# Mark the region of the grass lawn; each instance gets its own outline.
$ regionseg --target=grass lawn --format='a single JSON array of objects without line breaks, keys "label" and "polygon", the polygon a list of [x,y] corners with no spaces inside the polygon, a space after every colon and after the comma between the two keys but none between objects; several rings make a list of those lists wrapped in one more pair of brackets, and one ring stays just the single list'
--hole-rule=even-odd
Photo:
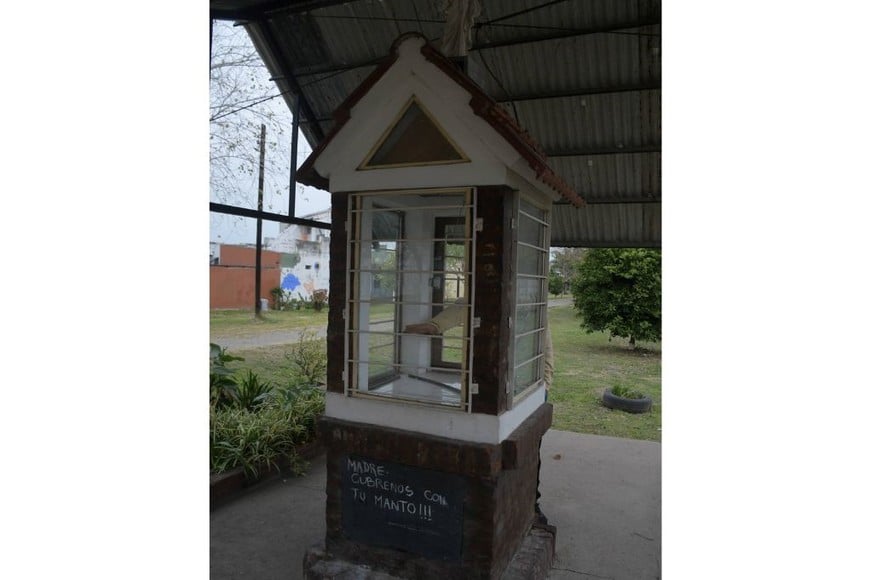
[{"label": "grass lawn", "polygon": [[263,312],[260,319],[256,318],[252,309],[240,310],[210,310],[210,332],[212,341],[218,341],[222,338],[231,338],[251,337],[263,332],[301,329],[307,327],[325,327],[327,323],[328,309],[324,308],[319,312],[309,309],[281,311],[271,310]]},{"label": "grass lawn", "polygon": [[[587,333],[581,329],[572,306],[549,308],[549,321],[555,356],[555,375],[548,399],[554,406],[553,429],[626,438],[661,441],[661,344],[638,342],[636,351],[629,348],[627,340],[615,338],[610,342],[606,333]],[[600,401],[604,389],[618,383],[640,390],[653,399],[651,412],[640,414],[632,414],[605,408]]]},{"label": "grass lawn", "polygon": [[287,368],[288,362],[284,354],[290,351],[290,345],[275,345],[244,349],[235,349],[228,352],[233,355],[243,357],[245,361],[232,362],[227,365],[231,368],[240,370],[236,374],[240,377],[244,376],[245,371],[249,369],[258,375],[261,380],[271,383],[276,386],[286,386],[290,378]]},{"label": "grass lawn", "polygon": [[[555,376],[548,400],[554,405],[554,429],[626,438],[661,441],[661,344],[639,342],[636,350],[629,349],[628,340],[616,339],[610,341],[605,333],[588,334],[582,330],[571,306],[549,308],[549,319],[555,354]],[[286,312],[267,312],[263,321],[255,320],[251,311],[220,311],[212,313],[212,336],[248,336],[265,331],[325,326],[327,313],[303,310]],[[230,353],[244,357],[246,361],[231,363],[232,368],[253,370],[264,380],[283,386],[288,381],[285,354],[290,348],[288,344],[255,348],[234,350]],[[651,412],[637,415],[605,408],[601,403],[601,395],[604,389],[619,382],[648,394],[654,400]]]}]

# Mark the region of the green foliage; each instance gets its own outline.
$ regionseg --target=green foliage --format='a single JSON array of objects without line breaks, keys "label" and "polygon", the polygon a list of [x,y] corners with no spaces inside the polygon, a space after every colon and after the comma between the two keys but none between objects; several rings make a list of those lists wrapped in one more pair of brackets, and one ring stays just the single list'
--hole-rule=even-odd
[{"label": "green foliage", "polygon": [[661,251],[648,249],[607,249],[591,249],[578,268],[571,286],[575,308],[582,319],[581,325],[589,332],[602,331],[609,332],[611,336],[627,338],[632,346],[639,340],[656,342],[661,340]]},{"label": "green foliage", "polygon": [[325,382],[327,363],[326,343],[324,339],[318,339],[315,333],[305,328],[301,333],[297,342],[291,345],[285,356],[289,373],[292,385],[314,386]]},{"label": "green foliage", "polygon": [[[255,411],[244,409],[212,409],[210,418],[211,434],[211,449],[210,460],[212,473],[220,473],[241,467],[248,477],[256,478],[263,469],[278,468],[278,460],[285,458],[296,458],[295,448],[313,439],[314,433],[313,426],[316,420],[315,412],[322,412],[322,405],[310,404],[304,408],[292,406],[288,409],[277,405],[267,405]],[[304,464],[297,459],[291,463],[291,470],[298,474],[304,470]]]},{"label": "green foliage", "polygon": [[243,358],[227,354],[226,349],[214,343],[210,343],[210,406],[222,408],[235,404],[238,400],[238,382],[234,375],[236,370],[228,367],[227,363],[244,360]]},{"label": "green foliage", "polygon": [[260,379],[258,375],[251,370],[247,370],[246,374],[241,380],[237,380],[237,397],[235,403],[239,408],[250,410],[254,410],[265,402],[273,389],[273,385]]},{"label": "green foliage", "polygon": [[[297,474],[304,470],[304,464],[295,454],[296,447],[315,439],[317,418],[325,411],[324,393],[315,386],[324,379],[326,362],[325,342],[307,331],[303,331],[300,341],[285,354],[293,377],[286,387],[274,387],[249,368],[240,379],[237,370],[228,368],[226,363],[245,359],[230,355],[216,344],[211,344],[212,378],[212,402],[210,410],[211,444],[211,469],[215,474],[241,467],[249,478],[257,478],[263,469],[279,468],[279,463],[289,460],[291,470]],[[223,385],[223,392],[215,385]],[[225,393],[219,397],[216,393]]]},{"label": "green foliage", "polygon": [[297,420],[312,436],[316,431],[316,420],[325,411],[325,400],[323,391],[312,385],[289,384],[285,387],[275,389],[270,396],[270,404],[279,408],[293,411]]},{"label": "green foliage", "polygon": [[273,310],[282,310],[284,306],[285,298],[285,292],[282,288],[278,287],[273,287],[270,291],[273,301]]},{"label": "green foliage", "polygon": [[623,385],[618,384],[611,388],[611,393],[616,396],[626,399],[644,399],[644,394],[636,390],[630,388]]},{"label": "green foliage", "polygon": [[566,285],[565,281],[559,273],[552,269],[549,274],[548,289],[549,293],[557,296],[562,294],[565,290]]},{"label": "green foliage", "polygon": [[550,273],[554,272],[559,275],[566,284],[573,279],[580,264],[582,262],[589,250],[585,248],[561,248],[553,250],[550,263]]}]

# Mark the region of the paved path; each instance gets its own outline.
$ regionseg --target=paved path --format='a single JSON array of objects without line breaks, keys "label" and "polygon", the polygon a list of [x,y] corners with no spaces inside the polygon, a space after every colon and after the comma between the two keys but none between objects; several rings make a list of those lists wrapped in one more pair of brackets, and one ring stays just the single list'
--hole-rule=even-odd
[{"label": "paved path", "polygon": [[[659,580],[661,575],[661,443],[549,430],[543,439],[541,481],[542,509],[557,530],[555,563],[548,576],[552,580],[608,579],[613,580]],[[300,478],[277,479],[263,483],[211,513],[210,567],[212,580],[256,579],[261,580],[293,580],[302,578],[302,561],[305,550],[325,538],[325,457],[321,455],[313,461],[308,475]]]},{"label": "paved path", "polygon": [[[302,330],[280,330],[278,331],[267,331],[252,336],[236,337],[227,337],[213,336],[210,340],[231,351],[294,343],[299,341]],[[548,307],[572,305],[571,298],[559,298],[550,300]],[[309,330],[321,338],[326,337],[326,326],[310,328]]]}]

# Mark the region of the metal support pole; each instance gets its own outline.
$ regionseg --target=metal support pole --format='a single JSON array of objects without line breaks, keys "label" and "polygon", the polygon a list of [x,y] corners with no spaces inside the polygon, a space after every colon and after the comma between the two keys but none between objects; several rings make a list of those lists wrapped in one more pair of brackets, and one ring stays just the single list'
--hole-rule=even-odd
[{"label": "metal support pole", "polygon": [[[261,305],[260,301],[261,289],[261,263],[262,241],[262,219],[258,214],[256,226],[256,253],[255,276],[255,317],[261,317]],[[259,178],[258,179],[258,212],[262,212],[263,208],[264,173],[265,163],[265,145],[266,127],[264,123],[261,127],[260,142]]]}]

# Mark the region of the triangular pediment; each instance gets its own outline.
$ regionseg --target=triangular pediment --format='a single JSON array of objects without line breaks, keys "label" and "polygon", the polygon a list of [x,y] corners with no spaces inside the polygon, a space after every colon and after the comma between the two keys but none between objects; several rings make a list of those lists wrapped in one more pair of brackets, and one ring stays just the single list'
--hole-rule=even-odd
[{"label": "triangular pediment", "polygon": [[444,131],[415,96],[411,98],[391,125],[384,133],[359,168],[367,169],[424,165],[435,165],[468,162],[468,158],[459,147]]},{"label": "triangular pediment", "polygon": [[494,185],[521,186],[523,182],[553,199],[562,198],[579,206],[583,200],[549,166],[544,152],[504,109],[420,35],[407,33],[395,41],[388,57],[355,89],[334,113],[335,124],[296,174],[300,182],[332,191],[365,191]]}]

